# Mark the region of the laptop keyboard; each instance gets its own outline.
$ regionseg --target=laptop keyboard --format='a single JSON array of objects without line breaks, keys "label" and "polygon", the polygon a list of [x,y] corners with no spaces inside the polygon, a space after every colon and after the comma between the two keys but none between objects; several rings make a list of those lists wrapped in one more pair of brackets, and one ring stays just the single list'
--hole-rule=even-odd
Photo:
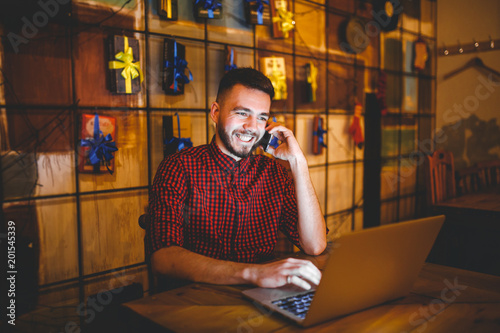
[{"label": "laptop keyboard", "polygon": [[302,319],[304,319],[314,296],[315,291],[311,291],[304,294],[297,295],[273,301],[272,303],[285,310],[297,316]]}]

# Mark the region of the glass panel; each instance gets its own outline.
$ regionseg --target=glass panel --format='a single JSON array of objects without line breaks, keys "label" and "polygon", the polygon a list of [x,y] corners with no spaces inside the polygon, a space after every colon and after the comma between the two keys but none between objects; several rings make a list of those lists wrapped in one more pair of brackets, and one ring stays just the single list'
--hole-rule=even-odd
[{"label": "glass panel", "polygon": [[178,20],[176,21],[166,20],[158,15],[158,0],[149,0],[149,10],[148,14],[149,26],[150,31],[162,34],[167,34],[171,36],[179,36],[203,39],[204,37],[205,31],[203,22],[196,22],[193,13],[193,1],[178,1]]},{"label": "glass panel", "polygon": [[[326,221],[329,232],[327,236],[327,241],[333,241],[341,236],[341,235],[349,233],[352,231],[352,211],[348,211],[338,214],[333,215],[327,217]],[[335,243],[333,247],[335,250]]]},{"label": "glass panel", "polygon": [[436,18],[436,6],[437,2],[432,0],[421,0],[420,3],[421,7],[420,8],[420,18],[421,20],[420,25],[421,33],[426,36],[435,37],[435,30],[434,30]]},{"label": "glass panel", "polygon": [[402,53],[403,49],[401,39],[401,32],[397,31],[383,32],[381,35],[381,58],[382,56],[381,66],[383,69],[397,71],[401,71],[403,62]]},{"label": "glass panel", "polygon": [[316,60],[320,59],[324,59],[326,50],[325,39],[325,14],[323,8],[306,2],[296,1],[295,4],[295,38],[296,44],[295,49],[295,53],[311,57]]},{"label": "glass panel", "polygon": [[397,213],[398,205],[398,201],[391,201],[389,202],[385,202],[381,204],[381,223],[382,225],[394,222],[396,222],[398,218]]},{"label": "glass panel", "polygon": [[352,137],[348,132],[349,127],[352,122],[353,116],[347,115],[329,115],[328,122],[329,120],[327,137],[328,137],[328,163],[344,161],[351,161],[353,158],[353,150],[356,149]]},{"label": "glass panel", "polygon": [[81,201],[82,221],[82,234],[84,265],[83,264],[84,274],[89,274],[133,264],[144,262],[144,230],[138,226],[138,217],[146,212],[148,200],[148,191],[144,190],[82,196]]},{"label": "glass panel", "polygon": [[400,195],[403,195],[415,193],[416,189],[417,165],[417,160],[412,158],[407,157],[400,160],[399,180],[400,186]]},{"label": "glass panel", "polygon": [[399,140],[400,132],[399,119],[395,117],[389,116],[382,118],[381,149],[381,157],[394,157],[399,155]]},{"label": "glass panel", "polygon": [[356,171],[355,176],[355,196],[354,200],[355,200],[354,204],[355,206],[359,206],[363,204],[363,185],[364,167],[363,163],[356,163],[356,168],[355,166]]},{"label": "glass panel", "polygon": [[364,71],[362,68],[336,63],[329,63],[328,74],[328,106],[330,110],[354,110],[355,101],[363,102],[364,98]]},{"label": "glass panel", "polygon": [[381,200],[397,197],[398,193],[398,187],[400,183],[400,180],[398,172],[398,161],[394,159],[387,159],[382,161],[381,176]]},{"label": "glass panel", "polygon": [[[321,112],[325,112],[326,102],[326,61],[315,61],[309,58],[297,57],[295,59],[295,81],[294,92],[296,96],[296,107],[299,112],[303,110]],[[313,63],[317,70],[316,82],[317,86],[315,92],[316,101],[312,102],[309,102],[309,85],[307,81],[307,71],[306,66],[309,62]]]},{"label": "glass panel", "polygon": [[[4,64],[2,68],[2,83],[6,83],[5,96],[2,96],[7,104],[69,105],[72,101],[71,58],[70,39],[64,35],[63,28],[58,25],[48,24],[33,38],[26,42],[23,36],[18,37],[21,41],[16,49],[12,48],[5,37],[9,31],[4,30],[2,34],[5,39],[4,46],[1,51]],[[105,72],[99,72],[99,76],[91,77],[94,82],[105,81],[103,77]],[[99,47],[96,54],[88,57],[99,57],[100,65],[104,58],[104,54],[99,54]],[[75,65],[75,74],[78,76],[79,70]],[[22,17],[27,20],[26,16]]]},{"label": "glass panel", "polygon": [[327,6],[333,8],[338,9],[346,12],[353,13],[354,13],[354,1],[350,0],[326,0]]},{"label": "glass panel", "polygon": [[144,2],[139,0],[132,0],[124,5],[124,0],[75,0],[72,7],[73,15],[78,21],[93,24],[97,24],[105,26],[117,27],[125,29],[142,30],[144,29]]},{"label": "glass panel", "polygon": [[399,221],[405,221],[414,218],[415,214],[415,197],[411,196],[413,197],[403,198],[399,199]]},{"label": "glass panel", "polygon": [[355,222],[355,226],[354,230],[357,231],[362,230],[363,228],[363,224],[364,214],[363,209],[356,209],[355,212],[355,219],[354,224]]},{"label": "glass panel", "polygon": [[4,147],[9,149],[2,151],[2,175],[4,199],[27,198],[31,196],[52,195],[75,192],[73,136],[73,113],[69,110],[20,109],[12,108],[2,109],[4,125],[6,128],[4,134],[10,137],[5,136]]},{"label": "glass panel", "polygon": [[402,83],[403,79],[401,75],[391,74],[387,74],[386,79],[386,103],[389,113],[399,113],[402,102]]},{"label": "glass panel", "polygon": [[276,54],[270,51],[258,51],[258,57],[259,61],[258,68],[260,71],[264,72],[263,64],[261,59],[265,57],[270,57],[275,56],[284,58],[285,64],[285,68],[287,91],[287,96],[286,100],[273,100],[271,107],[271,112],[278,113],[289,112],[293,111],[294,98],[293,81],[294,74],[293,59],[293,55]]},{"label": "glass panel", "polygon": [[419,108],[419,112],[423,114],[432,114],[434,107],[435,93],[435,81],[429,79],[419,78],[418,86]]},{"label": "glass panel", "polygon": [[[218,84],[224,74],[225,56],[224,46],[219,44],[208,44],[208,61],[209,65],[207,74],[209,82],[213,82],[215,84],[209,84],[208,89],[208,97],[207,104],[209,108],[214,100],[215,101],[218,88]],[[234,57],[234,64],[238,67],[251,67],[255,68],[254,63],[254,51],[251,49],[232,46]]]},{"label": "glass panel", "polygon": [[420,4],[420,0],[401,0],[402,15],[400,15],[400,24],[402,20],[403,29],[417,33],[419,28]]},{"label": "glass panel", "polygon": [[[75,84],[77,99],[79,99],[79,105],[91,107],[97,106],[114,107],[145,107],[146,80],[142,81],[140,93],[134,94],[118,94],[112,93],[109,89],[109,78],[105,79],[109,71],[107,59],[108,55],[107,45],[108,33],[96,28],[92,28],[78,34],[74,38],[74,42],[76,46],[74,50]],[[131,37],[136,38],[139,42],[140,55],[134,55],[134,60],[139,60],[143,71],[147,72],[144,62],[145,56],[145,44],[144,35],[135,32]]]},{"label": "glass panel", "polygon": [[328,196],[327,213],[330,214],[350,208],[353,204],[353,165],[351,162],[346,164],[334,165],[328,167],[328,186],[330,190]]},{"label": "glass panel", "polygon": [[[297,115],[296,118],[296,133],[295,131],[296,138],[306,157],[310,166],[313,165],[322,164],[326,163],[326,155],[327,149],[323,147],[322,150],[322,154],[317,155],[313,154],[313,140],[317,140],[317,136],[313,136],[314,128],[314,115]],[[317,115],[323,119],[323,127],[325,127],[326,121],[326,115],[322,114]],[[323,135],[324,140],[327,144],[327,134]]]},{"label": "glass panel", "polygon": [[406,155],[416,150],[416,142],[417,138],[416,133],[417,130],[416,119],[412,117],[401,117],[401,134],[400,132],[401,139],[401,148],[400,155]]},{"label": "glass panel", "polygon": [[[330,60],[343,63],[353,63],[356,55],[346,52],[348,45],[344,36],[339,36],[339,33],[328,33],[327,35],[328,55]],[[346,24],[348,19],[347,17],[329,12],[328,14],[328,24],[327,31],[331,31],[338,32],[340,27]]]},{"label": "glass panel", "polygon": [[[78,277],[78,254],[76,200],[72,197],[64,197],[66,198],[47,199],[31,201],[28,207],[26,202],[12,202],[3,205],[3,212],[6,219],[14,221],[16,229],[16,242],[30,242],[37,262],[38,267],[33,267],[38,277],[38,284],[41,285]],[[27,268],[30,262],[25,262]],[[28,280],[30,276],[25,276]]]},{"label": "glass panel", "polygon": [[325,192],[327,191],[326,180],[326,167],[310,167],[309,170],[310,176],[321,208],[322,213],[325,214]]},{"label": "glass panel", "polygon": [[[156,111],[150,114],[151,160],[151,181],[153,180],[160,162],[163,160],[164,156],[163,122],[163,116],[171,116],[173,122],[174,136],[178,138],[178,133],[177,118],[174,111]],[[209,136],[207,142],[206,130],[207,132],[207,114],[203,113],[185,112],[179,112],[181,128],[181,138],[191,138],[193,146],[197,146],[211,142],[210,141],[213,136]]]},{"label": "glass panel", "polygon": [[245,10],[244,1],[223,1],[223,14],[221,19],[215,19],[207,20],[208,40],[226,43],[233,43],[239,45],[253,46],[253,30],[251,25],[247,24],[245,17]]},{"label": "glass panel", "polygon": [[[108,111],[106,112],[98,112],[100,116],[114,117],[116,121],[115,132],[113,139],[118,149],[114,154],[114,170],[113,175],[106,171],[101,173],[79,173],[80,190],[82,192],[132,187],[148,185],[147,174],[147,168],[143,167],[148,164],[147,147],[147,119],[145,111]],[[92,128],[93,123],[86,125]]]},{"label": "glass panel", "polygon": [[152,107],[165,108],[196,108],[203,109],[206,107],[205,94],[206,85],[205,78],[205,50],[204,43],[185,40],[178,38],[175,40],[185,46],[186,60],[188,63],[188,67],[193,76],[193,80],[184,86],[185,91],[183,95],[166,95],[162,88],[163,64],[163,58],[164,38],[156,37],[150,37],[150,51],[149,60],[152,77],[149,83],[150,102]]}]

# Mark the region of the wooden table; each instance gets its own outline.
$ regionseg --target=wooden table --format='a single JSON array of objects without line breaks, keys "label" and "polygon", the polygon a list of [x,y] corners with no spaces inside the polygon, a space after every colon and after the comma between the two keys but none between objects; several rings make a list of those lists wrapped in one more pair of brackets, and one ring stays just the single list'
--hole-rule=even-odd
[{"label": "wooden table", "polygon": [[[481,214],[488,213],[494,216],[499,216],[500,212],[500,188],[496,188],[483,192],[471,193],[447,200],[434,205],[436,209],[446,210],[451,208],[462,212],[481,213]],[[500,220],[496,221],[500,224]]]},{"label": "wooden table", "polygon": [[[131,332],[249,332],[384,332],[444,332],[500,332],[500,277],[427,263],[423,268],[410,294],[406,297],[305,329],[301,328],[288,320],[264,310],[260,310],[241,295],[241,291],[252,286],[220,286],[196,283],[123,304],[126,312],[123,318]],[[320,268],[324,262],[324,258],[316,257],[314,261]]]},{"label": "wooden table", "polygon": [[500,188],[497,187],[484,192],[472,193],[438,203],[433,208],[433,213],[446,215],[446,220],[431,252],[430,261],[436,263],[500,276]]}]

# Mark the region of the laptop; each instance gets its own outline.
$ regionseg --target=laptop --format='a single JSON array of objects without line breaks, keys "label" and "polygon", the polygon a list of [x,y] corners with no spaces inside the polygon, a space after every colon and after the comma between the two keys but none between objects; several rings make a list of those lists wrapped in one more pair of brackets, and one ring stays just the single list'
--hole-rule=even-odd
[{"label": "laptop", "polygon": [[244,295],[253,300],[255,305],[262,306],[282,315],[305,327],[317,324],[339,316],[345,315],[405,296],[409,293],[431,249],[446,217],[442,215],[370,228],[343,235],[333,243],[328,260],[322,273],[322,280],[315,290],[304,291],[292,286],[285,286],[278,288],[254,288],[243,291]]}]

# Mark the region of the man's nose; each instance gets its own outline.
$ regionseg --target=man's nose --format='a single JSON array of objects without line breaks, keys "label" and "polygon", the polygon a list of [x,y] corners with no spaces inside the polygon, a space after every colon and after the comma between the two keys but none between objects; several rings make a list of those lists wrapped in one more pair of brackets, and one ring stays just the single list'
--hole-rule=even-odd
[{"label": "man's nose", "polygon": [[248,117],[243,125],[244,129],[248,130],[246,131],[250,131],[254,132],[257,131],[257,121],[255,117],[249,116],[251,117]]}]

